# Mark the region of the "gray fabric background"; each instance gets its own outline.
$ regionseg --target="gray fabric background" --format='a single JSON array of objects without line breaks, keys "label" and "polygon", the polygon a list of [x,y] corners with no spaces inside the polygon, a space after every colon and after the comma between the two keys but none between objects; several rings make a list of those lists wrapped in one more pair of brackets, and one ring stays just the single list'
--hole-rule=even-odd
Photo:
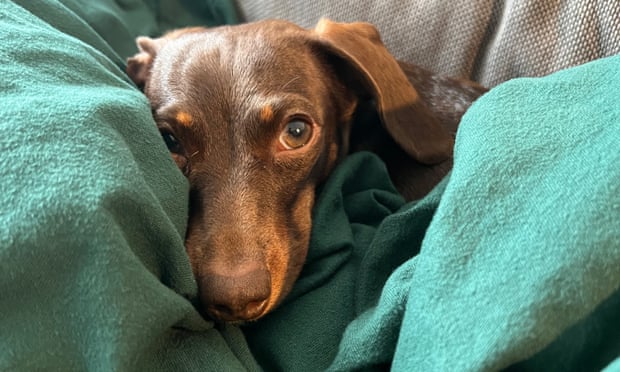
[{"label": "gray fabric background", "polygon": [[237,5],[243,18],[248,21],[270,18],[288,19],[305,27],[313,27],[321,16],[343,22],[364,21],[374,23],[381,33],[385,44],[397,58],[420,65],[443,74],[470,78],[490,87],[514,77],[527,76],[540,76],[599,58],[620,53],[620,0],[482,0],[428,1],[424,0],[332,1],[237,0]]}]

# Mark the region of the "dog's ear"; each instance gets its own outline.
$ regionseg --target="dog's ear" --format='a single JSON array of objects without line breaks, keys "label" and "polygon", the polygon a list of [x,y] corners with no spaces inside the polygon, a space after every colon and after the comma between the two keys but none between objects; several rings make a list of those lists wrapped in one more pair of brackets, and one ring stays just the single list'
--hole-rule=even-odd
[{"label": "dog's ear", "polygon": [[126,72],[138,87],[143,87],[149,78],[152,64],[158,52],[169,40],[176,39],[186,34],[201,32],[207,29],[203,27],[189,27],[169,32],[159,38],[153,38],[142,36],[136,38],[136,42],[139,52],[132,57],[128,58]]},{"label": "dog's ear", "polygon": [[439,163],[452,156],[453,139],[424,104],[395,59],[383,44],[376,28],[369,23],[336,23],[322,18],[313,31],[321,44],[344,61],[361,82],[362,86],[374,97],[379,114],[387,131],[400,147],[420,163],[429,165]]},{"label": "dog's ear", "polygon": [[132,57],[128,58],[126,72],[138,87],[143,87],[145,84],[149,77],[151,66],[156,55],[162,43],[161,39],[154,39],[144,36],[139,36],[136,40],[139,52]]}]

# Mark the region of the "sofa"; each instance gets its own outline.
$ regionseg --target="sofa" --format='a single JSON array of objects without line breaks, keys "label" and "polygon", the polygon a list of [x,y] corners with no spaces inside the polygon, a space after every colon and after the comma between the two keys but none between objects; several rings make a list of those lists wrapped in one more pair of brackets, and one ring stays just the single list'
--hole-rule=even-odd
[{"label": "sofa", "polygon": [[[558,1],[399,2],[395,1],[298,2],[242,0],[100,0],[0,1],[0,235],[0,370],[176,370],[348,371],[353,370],[620,370],[620,104],[620,4],[616,2]],[[311,28],[323,16],[342,22],[365,21],[376,24],[387,47],[396,57],[443,74],[469,78],[492,88],[464,116],[456,137],[453,170],[426,198],[406,203],[395,190],[379,157],[365,151],[348,156],[318,191],[308,262],[291,294],[277,310],[259,321],[241,325],[213,323],[195,310],[197,288],[183,245],[188,209],[188,183],[170,157],[154,123],[146,98],[125,74],[125,60],[136,51],[134,40],[139,35],[156,36],[172,28],[196,25],[212,26],[281,17]]]}]

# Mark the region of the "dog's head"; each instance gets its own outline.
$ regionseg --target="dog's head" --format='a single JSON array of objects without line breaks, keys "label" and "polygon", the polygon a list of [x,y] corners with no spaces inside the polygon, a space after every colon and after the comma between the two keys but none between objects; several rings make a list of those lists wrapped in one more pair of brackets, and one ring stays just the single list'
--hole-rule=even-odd
[{"label": "dog's head", "polygon": [[306,257],[311,229],[311,212],[317,187],[347,152],[351,118],[362,99],[373,99],[387,131],[404,150],[421,163],[430,164],[451,157],[452,139],[427,111],[395,60],[384,47],[375,28],[367,23],[339,24],[324,20],[312,31],[284,21],[271,21],[213,28],[191,28],[172,32],[158,39],[137,38],[140,53],[129,59],[127,72],[149,97],[156,122],[178,166],[188,177],[191,188],[190,217],[186,240],[187,251],[198,283],[202,306],[209,316],[224,321],[254,320],[272,310],[292,288]]}]

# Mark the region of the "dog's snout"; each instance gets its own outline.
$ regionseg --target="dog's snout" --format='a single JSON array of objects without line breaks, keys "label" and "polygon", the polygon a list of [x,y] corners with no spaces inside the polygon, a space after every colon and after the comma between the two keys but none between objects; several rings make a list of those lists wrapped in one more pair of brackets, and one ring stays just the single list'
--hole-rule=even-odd
[{"label": "dog's snout", "polygon": [[210,317],[225,321],[243,321],[256,319],[262,315],[267,305],[271,292],[271,282],[269,273],[265,268],[254,265],[244,265],[229,271],[218,271],[206,274],[199,279],[200,294],[203,306]]}]

